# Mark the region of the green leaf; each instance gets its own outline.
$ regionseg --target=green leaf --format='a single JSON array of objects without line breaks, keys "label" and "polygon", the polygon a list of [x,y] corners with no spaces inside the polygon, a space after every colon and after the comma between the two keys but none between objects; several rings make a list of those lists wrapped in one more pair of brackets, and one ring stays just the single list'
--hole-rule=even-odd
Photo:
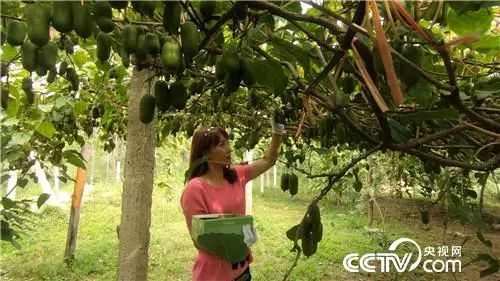
[{"label": "green leaf", "polygon": [[472,49],[474,49],[480,52],[490,52],[490,51],[494,52],[498,52],[498,46],[500,46],[500,36],[490,35],[485,35],[481,36],[480,40],[467,45]]},{"label": "green leaf", "polygon": [[3,61],[9,61],[13,59],[18,53],[18,52],[17,48],[9,45],[3,45],[1,48],[2,51],[0,55],[0,59]]},{"label": "green leaf", "polygon": [[302,8],[300,2],[301,1],[292,0],[294,1],[282,1],[281,7],[288,11],[295,13],[300,13],[302,12]]},{"label": "green leaf", "polygon": [[73,114],[76,118],[81,113],[87,110],[88,106],[87,102],[85,102],[80,100],[76,102],[75,103],[73,106]]},{"label": "green leaf", "polygon": [[76,51],[73,56],[73,59],[77,67],[80,68],[88,61],[88,56],[87,52],[86,52],[82,50],[78,50],[80,51]]},{"label": "green leaf", "polygon": [[479,231],[477,232],[476,232],[478,239],[486,246],[490,248],[492,247],[492,243],[491,241],[486,239],[483,234],[483,233]]},{"label": "green leaf", "polygon": [[55,101],[55,106],[56,108],[60,108],[64,106],[67,102],[71,100],[71,98],[66,96],[59,96],[61,97],[57,97],[57,99]]},{"label": "green leaf", "polygon": [[388,123],[391,131],[391,135],[395,141],[404,143],[413,138],[413,136],[409,129],[402,125],[398,122],[396,120],[388,118]]},{"label": "green leaf", "polygon": [[38,106],[38,110],[39,109],[43,112],[47,113],[51,111],[53,109],[54,105],[52,104],[39,104]]},{"label": "green leaf", "polygon": [[489,265],[490,267],[480,272],[480,276],[481,278],[495,273],[499,271],[500,268],[499,261],[495,258],[488,254],[482,253],[483,254],[478,254],[478,256],[471,261],[475,262],[482,261],[486,261]]},{"label": "green leaf", "polygon": [[35,130],[40,134],[50,139],[51,139],[55,132],[56,131],[53,125],[48,121],[43,121],[37,126]]},{"label": "green leaf", "polygon": [[457,34],[463,36],[472,33],[477,33],[478,35],[482,35],[487,32],[491,28],[491,24],[495,16],[486,9],[480,9],[476,11],[472,11],[470,10],[466,12],[461,14],[453,9],[451,9],[448,14],[449,25],[451,30]]},{"label": "green leaf", "polygon": [[85,161],[82,156],[78,151],[74,150],[67,150],[63,152],[63,157],[71,164],[77,167],[84,169],[86,169]]},{"label": "green leaf", "polygon": [[273,52],[270,52],[280,58],[290,62],[298,62],[307,72],[310,68],[309,55],[310,50],[307,50],[284,39],[276,35],[272,34],[271,37],[273,49]]},{"label": "green leaf", "polygon": [[10,198],[6,197],[2,197],[1,203],[2,203],[4,209],[6,210],[10,209],[16,205],[14,203]]},{"label": "green leaf", "polygon": [[431,104],[433,96],[432,94],[433,90],[433,86],[428,83],[423,82],[419,82],[413,86],[408,89],[408,95],[416,100],[417,103],[426,108]]},{"label": "green leaf", "polygon": [[14,132],[12,136],[12,140],[14,144],[23,145],[27,143],[31,139],[31,135],[27,133],[23,132]]},{"label": "green leaf", "polygon": [[9,99],[8,104],[7,110],[6,111],[8,116],[10,117],[14,117],[16,116],[19,109],[19,104],[17,100],[13,99]]},{"label": "green leaf", "polygon": [[28,179],[22,178],[20,179],[18,179],[16,185],[22,188],[23,188],[27,185],[28,181]]},{"label": "green leaf", "polygon": [[37,207],[39,208],[49,199],[50,195],[51,194],[44,193],[40,195],[37,201]]},{"label": "green leaf", "polygon": [[429,111],[418,111],[418,112],[401,115],[400,119],[403,123],[407,123],[416,121],[435,120],[459,120],[459,112],[452,108],[444,108],[446,109],[441,109]]},{"label": "green leaf", "polygon": [[272,90],[274,90],[274,93],[278,95],[282,93],[286,88],[288,81],[288,77],[284,74],[283,69],[279,63],[275,61],[268,60],[264,61],[254,61],[254,68],[260,70],[256,74],[257,83],[263,86],[266,86]]},{"label": "green leaf", "polygon": [[293,241],[301,239],[300,234],[300,232],[298,237],[296,240],[297,235],[297,231],[300,226],[300,224],[298,224],[294,226],[293,227],[286,231],[286,235],[289,240]]},{"label": "green leaf", "polygon": [[266,26],[263,24],[259,24],[258,26],[254,28],[250,28],[247,32],[248,36],[247,35],[247,39],[250,45],[255,46],[257,46],[266,42],[267,42],[267,38],[263,32],[262,29]]}]

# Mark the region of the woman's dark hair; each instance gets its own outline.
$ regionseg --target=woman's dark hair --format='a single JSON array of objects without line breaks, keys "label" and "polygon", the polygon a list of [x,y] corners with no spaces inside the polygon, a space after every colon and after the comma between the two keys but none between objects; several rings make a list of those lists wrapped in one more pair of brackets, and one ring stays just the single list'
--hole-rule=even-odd
[{"label": "woman's dark hair", "polygon": [[[189,166],[191,168],[194,162],[198,159],[202,157],[212,148],[218,145],[221,140],[224,139],[228,140],[228,133],[222,128],[216,128],[214,127],[210,128],[205,128],[197,130],[192,137],[192,141]],[[223,176],[228,182],[232,184],[237,180],[237,176],[235,170],[225,166],[223,169]],[[197,167],[191,174],[190,179],[204,175],[208,170],[208,163],[205,162]]]}]

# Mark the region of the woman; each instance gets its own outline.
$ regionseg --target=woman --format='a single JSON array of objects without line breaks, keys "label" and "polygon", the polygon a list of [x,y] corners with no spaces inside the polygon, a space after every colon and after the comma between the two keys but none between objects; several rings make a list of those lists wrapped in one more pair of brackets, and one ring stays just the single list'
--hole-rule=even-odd
[{"label": "woman", "polygon": [[[228,141],[228,134],[224,129],[218,128],[203,129],[199,130],[193,135],[190,159],[190,167],[194,168],[189,180],[181,197],[181,203],[189,231],[191,231],[191,220],[193,215],[202,214],[229,213],[239,215],[245,215],[245,186],[247,182],[255,178],[269,169],[275,164],[277,157],[282,135],[284,131],[284,125],[277,123],[272,118],[271,123],[273,131],[271,143],[264,157],[255,161],[248,165],[230,167],[231,159],[231,151]],[[231,264],[221,258],[199,248],[195,245],[198,249],[198,254],[196,258],[192,273],[192,281],[216,281],[251,280],[249,265],[253,260],[251,252],[244,261]],[[244,226],[242,230],[244,235],[244,242],[249,247],[258,240],[255,230],[249,226]],[[195,161],[205,156],[208,160],[194,169]]]}]

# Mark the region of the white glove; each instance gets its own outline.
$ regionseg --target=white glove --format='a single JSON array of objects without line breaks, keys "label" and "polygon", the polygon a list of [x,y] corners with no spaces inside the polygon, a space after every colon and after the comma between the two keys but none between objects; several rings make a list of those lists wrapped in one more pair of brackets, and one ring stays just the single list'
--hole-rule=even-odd
[{"label": "white glove", "polygon": [[247,246],[249,248],[255,243],[257,242],[258,238],[257,234],[257,230],[252,226],[248,224],[242,226],[242,230],[244,237],[244,242]]},{"label": "white glove", "polygon": [[275,121],[275,117],[274,114],[273,114],[270,119],[271,126],[272,128],[272,132],[273,134],[277,134],[281,135],[284,134],[285,130],[285,128],[284,124],[278,123]]}]

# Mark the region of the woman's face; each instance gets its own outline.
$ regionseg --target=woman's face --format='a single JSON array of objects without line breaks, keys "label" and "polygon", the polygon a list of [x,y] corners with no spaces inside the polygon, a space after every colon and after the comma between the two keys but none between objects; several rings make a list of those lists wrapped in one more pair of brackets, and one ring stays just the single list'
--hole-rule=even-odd
[{"label": "woman's face", "polygon": [[215,162],[219,164],[230,164],[231,162],[231,149],[229,145],[228,140],[222,136],[221,135],[219,143],[215,146],[211,148],[207,154],[208,160],[211,161]]}]

